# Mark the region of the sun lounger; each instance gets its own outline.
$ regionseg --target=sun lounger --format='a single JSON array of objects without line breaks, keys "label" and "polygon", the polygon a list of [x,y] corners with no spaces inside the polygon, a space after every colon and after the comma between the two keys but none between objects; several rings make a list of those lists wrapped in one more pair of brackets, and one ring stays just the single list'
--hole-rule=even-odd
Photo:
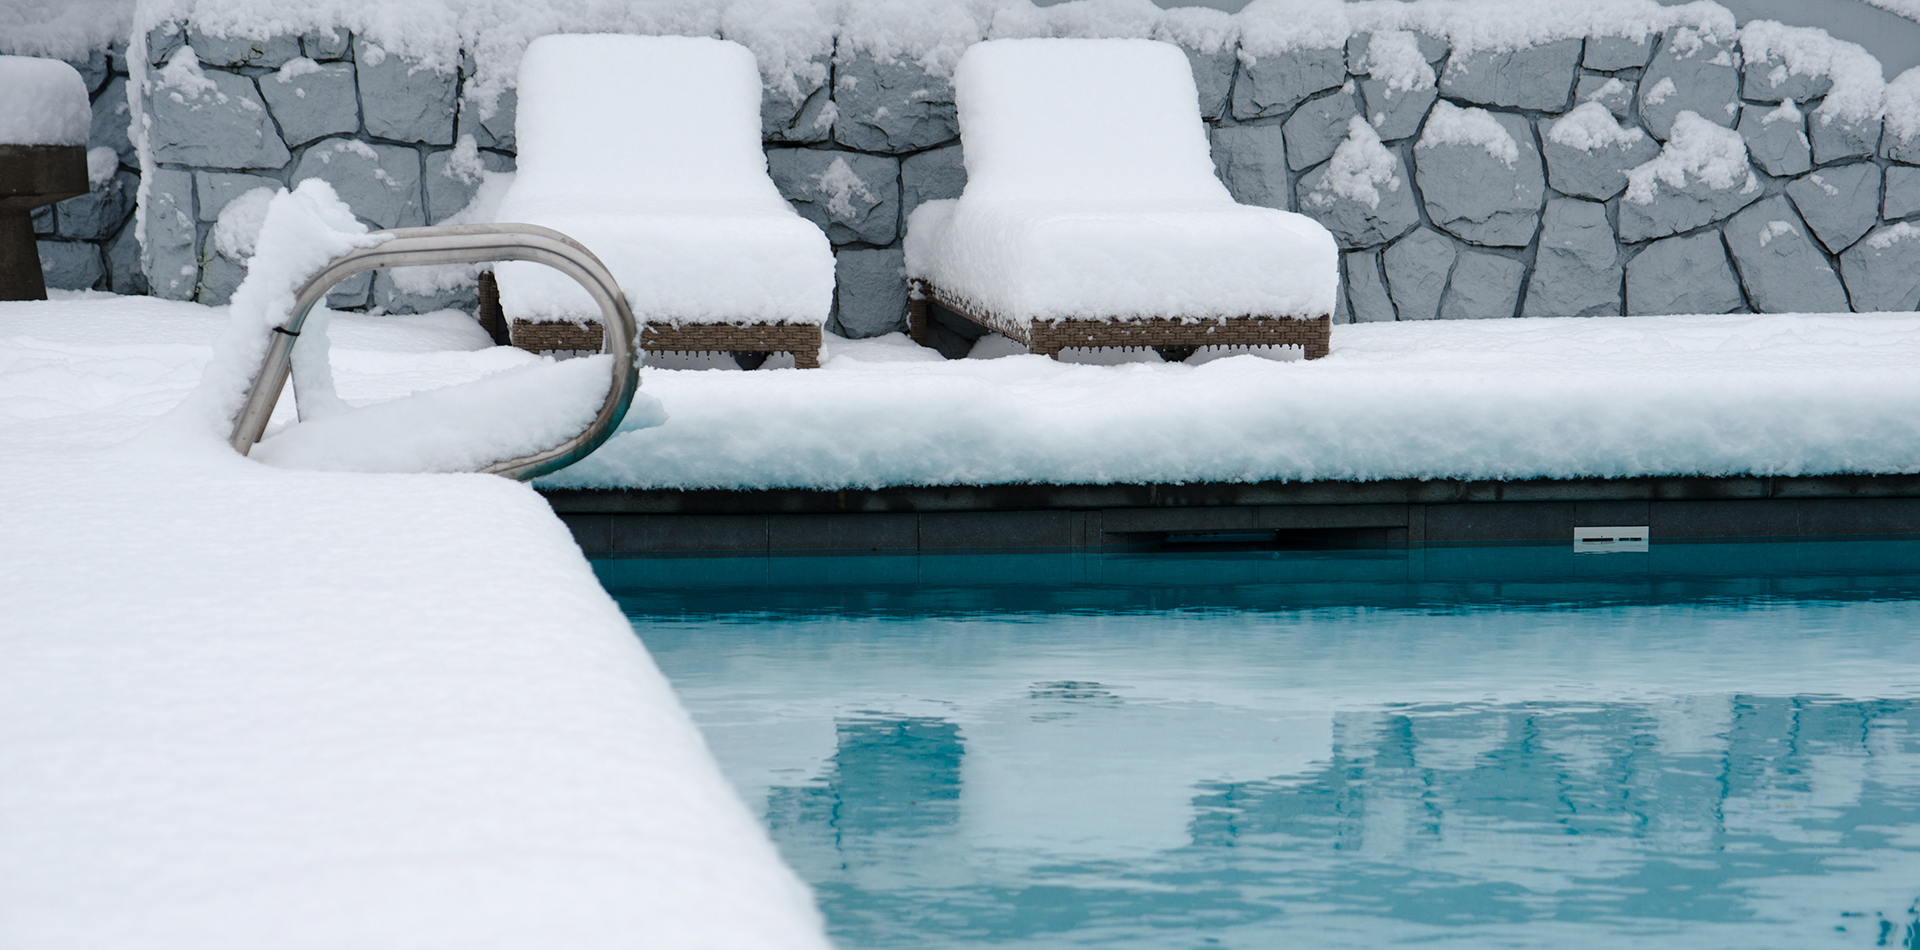
[{"label": "sun lounger", "polygon": [[1309,359],[1327,354],[1337,281],[1337,245],[1323,226],[1299,214],[1236,204],[1215,175],[1188,61],[1176,46],[1144,40],[1037,39],[983,42],[969,49],[957,66],[955,84],[968,181],[960,199],[923,203],[909,219],[905,243],[906,266],[915,288],[911,324],[916,341],[926,342],[927,303],[933,302],[1049,356],[1071,347],[1151,347],[1180,360],[1201,346],[1300,345]]},{"label": "sun lounger", "polygon": [[[825,233],[795,212],[769,178],[761,142],[761,80],[752,54],[739,44],[706,38],[555,34],[537,39],[525,51],[518,87],[518,171],[498,213],[501,221],[542,225],[569,235],[593,251],[614,274],[642,325],[641,346],[649,351],[731,351],[754,363],[768,352],[789,352],[799,367],[815,367],[834,288],[834,259]],[[571,279],[542,265],[515,262],[496,267],[500,301],[514,345],[537,351],[600,349],[599,309]]]}]

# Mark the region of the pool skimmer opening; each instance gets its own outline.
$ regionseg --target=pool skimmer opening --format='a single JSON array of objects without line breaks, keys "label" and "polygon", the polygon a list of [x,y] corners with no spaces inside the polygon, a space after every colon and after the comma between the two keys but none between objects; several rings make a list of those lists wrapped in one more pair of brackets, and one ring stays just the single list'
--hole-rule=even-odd
[{"label": "pool skimmer opening", "polygon": [[1648,526],[1586,526],[1575,527],[1573,545],[1575,553],[1644,553],[1648,551]]}]

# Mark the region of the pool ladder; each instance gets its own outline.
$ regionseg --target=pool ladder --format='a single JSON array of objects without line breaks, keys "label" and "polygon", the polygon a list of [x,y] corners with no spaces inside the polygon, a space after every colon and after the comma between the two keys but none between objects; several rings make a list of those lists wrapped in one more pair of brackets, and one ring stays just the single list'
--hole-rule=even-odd
[{"label": "pool ladder", "polygon": [[557,231],[524,223],[410,228],[371,232],[391,237],[379,245],[355,249],[333,260],[299,289],[293,310],[285,322],[272,330],[271,343],[232,427],[231,445],[244,456],[260,440],[292,371],[292,352],[308,314],[335,285],[357,274],[382,267],[458,264],[516,260],[545,264],[566,274],[586,289],[602,311],[605,350],[613,355],[613,380],[603,405],[586,429],[557,446],[534,454],[492,463],[479,471],[525,481],[562,468],[592,453],[613,433],[625,414],[638,387],[637,324],[629,306],[610,271],[584,246]]}]

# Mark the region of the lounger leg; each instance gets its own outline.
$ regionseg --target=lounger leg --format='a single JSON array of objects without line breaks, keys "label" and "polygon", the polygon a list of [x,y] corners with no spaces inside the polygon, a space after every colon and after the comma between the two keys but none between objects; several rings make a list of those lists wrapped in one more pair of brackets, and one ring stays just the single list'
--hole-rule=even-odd
[{"label": "lounger leg", "polygon": [[928,287],[924,281],[915,280],[910,283],[909,312],[909,330],[911,338],[917,345],[927,346],[928,312]]}]

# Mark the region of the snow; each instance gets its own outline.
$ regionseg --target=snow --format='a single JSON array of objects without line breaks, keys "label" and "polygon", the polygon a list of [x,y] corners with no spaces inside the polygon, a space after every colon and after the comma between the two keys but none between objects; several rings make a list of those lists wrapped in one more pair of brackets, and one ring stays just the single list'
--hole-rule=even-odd
[{"label": "snow", "polygon": [[1434,87],[1436,79],[1433,69],[1421,52],[1415,34],[1402,30],[1385,30],[1371,34],[1361,65],[1371,77],[1385,83],[1388,99],[1395,92],[1420,91]]},{"label": "snow", "polygon": [[1242,59],[1252,64],[1260,57],[1296,49],[1338,47],[1353,33],[1395,30],[1418,32],[1448,40],[1456,56],[1485,51],[1513,51],[1560,40],[1590,36],[1618,36],[1636,39],[1679,28],[1723,42],[1731,40],[1736,31],[1734,15],[1711,1],[1664,6],[1651,0],[1363,0],[1344,4],[1338,0],[1253,0],[1237,15],[1243,36]]},{"label": "snow", "polygon": [[1371,125],[1363,117],[1355,116],[1349,122],[1349,135],[1337,148],[1327,167],[1327,174],[1305,199],[1308,203],[1324,208],[1331,204],[1336,196],[1365,203],[1371,208],[1377,208],[1381,199],[1378,187],[1383,186],[1390,192],[1397,191],[1403,182],[1398,174],[1399,160],[1381,141]]},{"label": "snow", "polygon": [[1475,107],[1463,109],[1444,100],[1438,100],[1435,104],[1425,124],[1423,132],[1415,147],[1419,149],[1429,149],[1444,145],[1453,145],[1483,148],[1489,155],[1512,167],[1519,157],[1518,144],[1500,123],[1486,110]]},{"label": "snow", "polygon": [[1606,82],[1587,95],[1584,101],[1590,103],[1598,103],[1610,97],[1622,95],[1628,91],[1626,84],[1616,77],[1609,77]]},{"label": "snow", "polygon": [[[832,339],[821,370],[737,373],[649,370],[646,384],[671,416],[661,427],[615,437],[591,457],[540,482],[554,487],[700,489],[873,488],[891,485],[1247,482],[1274,479],[1472,479],[1920,472],[1920,420],[1909,409],[1920,396],[1920,314],[1835,314],[1522,319],[1338,325],[1328,358],[1280,362],[1236,355],[1197,366],[1178,364],[1071,365],[1028,354],[987,360],[888,361],[882,341],[864,341],[857,356]],[[919,350],[896,336],[901,353]]]},{"label": "snow", "polygon": [[1865,239],[1868,246],[1876,250],[1885,250],[1897,244],[1912,240],[1920,240],[1920,229],[1906,222],[1899,222],[1881,229]]},{"label": "snow", "polygon": [[252,256],[270,204],[276,193],[273,189],[259,187],[247,191],[231,200],[219,214],[213,232],[214,243],[219,252],[235,262],[244,262]]},{"label": "snow", "polygon": [[0,145],[83,146],[87,144],[91,125],[91,109],[86,87],[77,70],[64,62],[27,56],[0,55]]},{"label": "snow", "polygon": [[1885,97],[1885,126],[1887,134],[1892,138],[1903,143],[1920,136],[1920,67],[1916,67],[1905,72],[1888,84]]},{"label": "snow", "polygon": [[1662,78],[1646,91],[1643,97],[1645,102],[1650,105],[1660,105],[1677,92],[1677,87],[1671,75]]},{"label": "snow", "polygon": [[103,187],[111,182],[119,167],[118,151],[111,147],[103,146],[89,149],[86,154],[89,181],[91,186],[96,189]]},{"label": "snow", "polygon": [[1748,163],[1745,141],[1737,131],[1719,126],[1690,111],[1682,111],[1676,116],[1669,139],[1656,158],[1627,172],[1629,184],[1624,198],[1639,204],[1650,204],[1657,194],[1659,182],[1676,189],[1685,188],[1690,177],[1718,191],[1740,186],[1744,194],[1760,186]]},{"label": "snow", "polygon": [[[1298,214],[1235,204],[1215,175],[1188,60],[1176,46],[1148,40],[1029,39],[990,41],[973,47],[955,70],[955,90],[969,182],[959,200],[923,203],[910,218],[904,243],[907,271],[1014,323],[1036,318],[1157,316],[1199,318],[1248,313],[1316,316],[1330,312],[1337,283],[1335,243],[1323,227]],[[1055,108],[1062,101],[1077,103],[1069,113]]]},{"label": "snow", "polygon": [[1740,30],[1741,51],[1749,63],[1777,59],[1781,63],[1768,78],[1771,85],[1778,86],[1790,75],[1828,76],[1833,84],[1819,111],[1827,123],[1837,118],[1852,124],[1880,117],[1886,86],[1880,62],[1859,45],[1839,40],[1818,28],[1788,26],[1772,20],[1752,20]]},{"label": "snow", "polygon": [[1767,112],[1762,118],[1762,127],[1768,126],[1777,121],[1788,121],[1798,123],[1803,119],[1803,115],[1790,98],[1782,101],[1776,108]]},{"label": "snow", "polygon": [[173,53],[157,75],[155,85],[156,91],[171,90],[170,95],[178,102],[200,97],[203,93],[214,92],[223,103],[226,97],[217,91],[217,83],[206,77],[191,46],[182,46]]},{"label": "snow", "polygon": [[[547,36],[529,45],[519,80],[517,173],[497,212],[502,220],[548,226],[581,242],[609,266],[642,322],[823,324],[830,314],[835,262],[826,235],[795,212],[771,182],[761,144],[760,83],[751,53],[737,44],[700,37]],[[585,290],[557,270],[533,263],[511,262],[496,266],[504,310],[515,319],[581,322],[601,316]],[[851,191],[858,179],[837,181]]]},{"label": "snow", "polygon": [[1920,0],[1862,0],[1867,4],[1887,11],[1908,19],[1920,22]]},{"label": "snow", "polygon": [[[463,947],[827,948],[811,899],[722,776],[676,697],[549,507],[526,486],[483,475],[357,475],[277,469],[244,459],[212,440],[193,445],[137,438],[186,399],[208,365],[229,313],[188,303],[55,291],[56,300],[0,304],[0,489],[11,502],[0,533],[0,821],[0,899],[8,948]],[[355,400],[409,372],[444,377],[529,355],[487,345],[469,316],[340,317],[334,326],[344,387]]]},{"label": "snow", "polygon": [[1794,227],[1790,222],[1782,220],[1774,220],[1767,223],[1758,233],[1758,244],[1763,248],[1769,244],[1772,239],[1793,233]]},{"label": "snow", "polygon": [[1547,138],[1557,144],[1587,152],[1600,148],[1632,146],[1646,135],[1639,127],[1623,128],[1613,117],[1609,110],[1597,102],[1590,101],[1581,104],[1553,123],[1548,129]]},{"label": "snow", "polygon": [[92,53],[128,37],[136,0],[16,0],[0,4],[0,55],[17,55],[83,61]]}]

